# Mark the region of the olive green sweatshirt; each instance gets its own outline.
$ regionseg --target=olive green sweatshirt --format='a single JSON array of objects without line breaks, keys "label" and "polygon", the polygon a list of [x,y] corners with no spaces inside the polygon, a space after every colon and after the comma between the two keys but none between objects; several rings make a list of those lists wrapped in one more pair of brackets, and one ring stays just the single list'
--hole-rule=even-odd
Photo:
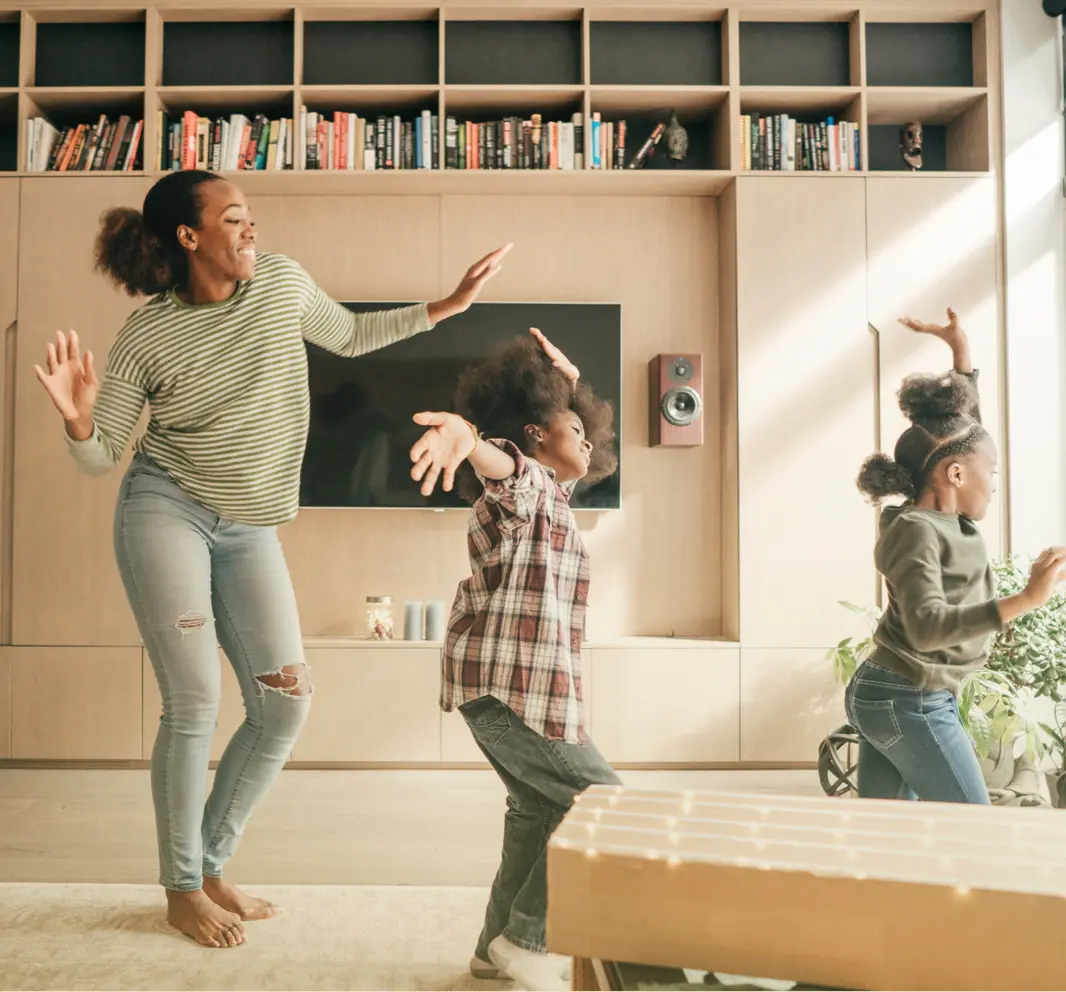
[{"label": "olive green sweatshirt", "polygon": [[991,635],[1002,627],[994,577],[983,538],[972,521],[956,514],[903,505],[882,510],[874,560],[888,587],[888,605],[874,635],[876,647],[871,661],[909,679],[922,689],[948,689],[957,694],[963,678],[986,663]]}]

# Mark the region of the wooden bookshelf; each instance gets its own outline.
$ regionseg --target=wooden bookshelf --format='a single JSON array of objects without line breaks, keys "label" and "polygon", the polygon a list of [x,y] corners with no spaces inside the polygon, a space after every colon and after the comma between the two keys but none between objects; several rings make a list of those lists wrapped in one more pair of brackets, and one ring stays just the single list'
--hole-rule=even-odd
[{"label": "wooden bookshelf", "polygon": [[[448,116],[475,122],[541,113],[546,121],[584,116],[584,170],[461,170],[444,168],[413,170],[306,170],[298,160],[293,172],[239,173],[252,190],[293,192],[486,193],[714,195],[741,172],[740,115],[786,114],[799,121],[845,120],[860,128],[860,167],[846,174],[960,175],[994,172],[997,102],[990,39],[995,0],[897,0],[719,3],[603,3],[568,6],[498,0],[473,6],[455,2],[315,2],[211,4],[185,0],[146,5],[113,0],[105,6],[25,2],[0,8],[0,174],[38,177],[47,173],[27,172],[26,121],[41,115],[57,126],[125,113],[144,120],[138,176],[156,172],[157,112],[210,115],[266,113],[299,120],[301,106],[318,113],[409,114],[429,110],[442,125]],[[679,165],[668,162],[663,146],[641,170],[590,169],[591,116],[627,121],[626,157],[672,109],[689,131],[689,156]],[[897,148],[899,127],[915,119],[926,129],[926,168],[907,174]],[[95,171],[60,174],[89,178]]]}]

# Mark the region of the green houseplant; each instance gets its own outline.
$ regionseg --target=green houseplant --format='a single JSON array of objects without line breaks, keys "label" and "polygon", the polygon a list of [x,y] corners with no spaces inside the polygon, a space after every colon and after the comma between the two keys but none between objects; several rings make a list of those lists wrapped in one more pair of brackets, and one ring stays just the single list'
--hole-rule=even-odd
[{"label": "green houseplant", "polygon": [[[959,697],[959,714],[980,758],[986,759],[1008,748],[1016,759],[1026,753],[1036,762],[1050,755],[1060,776],[1066,763],[1066,702],[1063,691],[1066,680],[1066,596],[1056,593],[1046,606],[1015,620],[994,637],[986,666],[967,677]],[[882,611],[842,602],[843,607],[866,617],[870,630],[865,636],[845,638],[827,653],[837,680],[845,685],[873,649],[872,635]],[[993,563],[999,597],[1019,593],[1028,580],[1028,564],[1015,557]],[[1035,720],[1030,713],[1032,700],[1046,699],[1055,705],[1053,722]]]}]

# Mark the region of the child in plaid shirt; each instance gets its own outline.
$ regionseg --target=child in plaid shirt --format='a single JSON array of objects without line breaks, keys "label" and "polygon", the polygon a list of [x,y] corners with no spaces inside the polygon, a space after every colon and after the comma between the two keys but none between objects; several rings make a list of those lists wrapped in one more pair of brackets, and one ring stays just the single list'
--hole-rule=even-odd
[{"label": "child in plaid shirt", "polygon": [[508,791],[501,865],[493,884],[484,925],[470,968],[476,978],[493,978],[501,971],[529,990],[567,989],[566,964],[545,954],[547,841],[578,795],[593,784],[619,784],[619,779],[591,742],[584,728],[580,658],[589,580],[588,558],[568,501],[581,478],[600,479],[614,471],[610,406],[578,380],[578,370],[535,328],[531,338],[518,340],[464,376],[456,403],[461,413],[420,413],[414,421],[430,428],[412,449],[413,476],[428,496],[441,476],[444,489],[450,491],[459,470],[461,491],[473,501],[468,537],[472,574],[459,585],[447,632],[442,661],[442,710],[457,708]]}]

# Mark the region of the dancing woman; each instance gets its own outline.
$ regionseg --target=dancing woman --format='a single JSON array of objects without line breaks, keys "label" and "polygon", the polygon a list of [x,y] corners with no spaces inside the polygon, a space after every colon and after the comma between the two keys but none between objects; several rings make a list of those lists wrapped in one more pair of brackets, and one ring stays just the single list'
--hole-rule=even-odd
[{"label": "dancing woman", "polygon": [[[96,267],[131,295],[151,297],[128,318],[111,350],[101,384],[90,352],[81,353],[77,334],[58,334],[37,374],[64,421],[70,450],[80,469],[95,475],[117,465],[147,402],[151,415],[120,489],[114,523],[115,553],[126,592],[159,684],[164,708],[152,756],[151,778],[158,837],[161,883],[167,892],[169,923],[206,947],[233,947],[245,941],[243,921],[271,917],[276,907],[246,893],[222,877],[250,815],[283,767],[309,711],[311,692],[295,599],[276,529],[297,515],[300,469],[308,432],[309,402],[305,341],[351,358],[422,332],[469,307],[510,246],[494,251],[472,267],[449,298],[388,312],[354,314],[330,299],[297,263],[281,255],[259,253],[249,206],[240,188],[207,171],[169,173],[149,190],[141,211],[115,208],[104,215],[96,246]],[[209,796],[205,782],[221,692],[217,645],[222,646],[240,685],[247,716],[222,755]]]}]

